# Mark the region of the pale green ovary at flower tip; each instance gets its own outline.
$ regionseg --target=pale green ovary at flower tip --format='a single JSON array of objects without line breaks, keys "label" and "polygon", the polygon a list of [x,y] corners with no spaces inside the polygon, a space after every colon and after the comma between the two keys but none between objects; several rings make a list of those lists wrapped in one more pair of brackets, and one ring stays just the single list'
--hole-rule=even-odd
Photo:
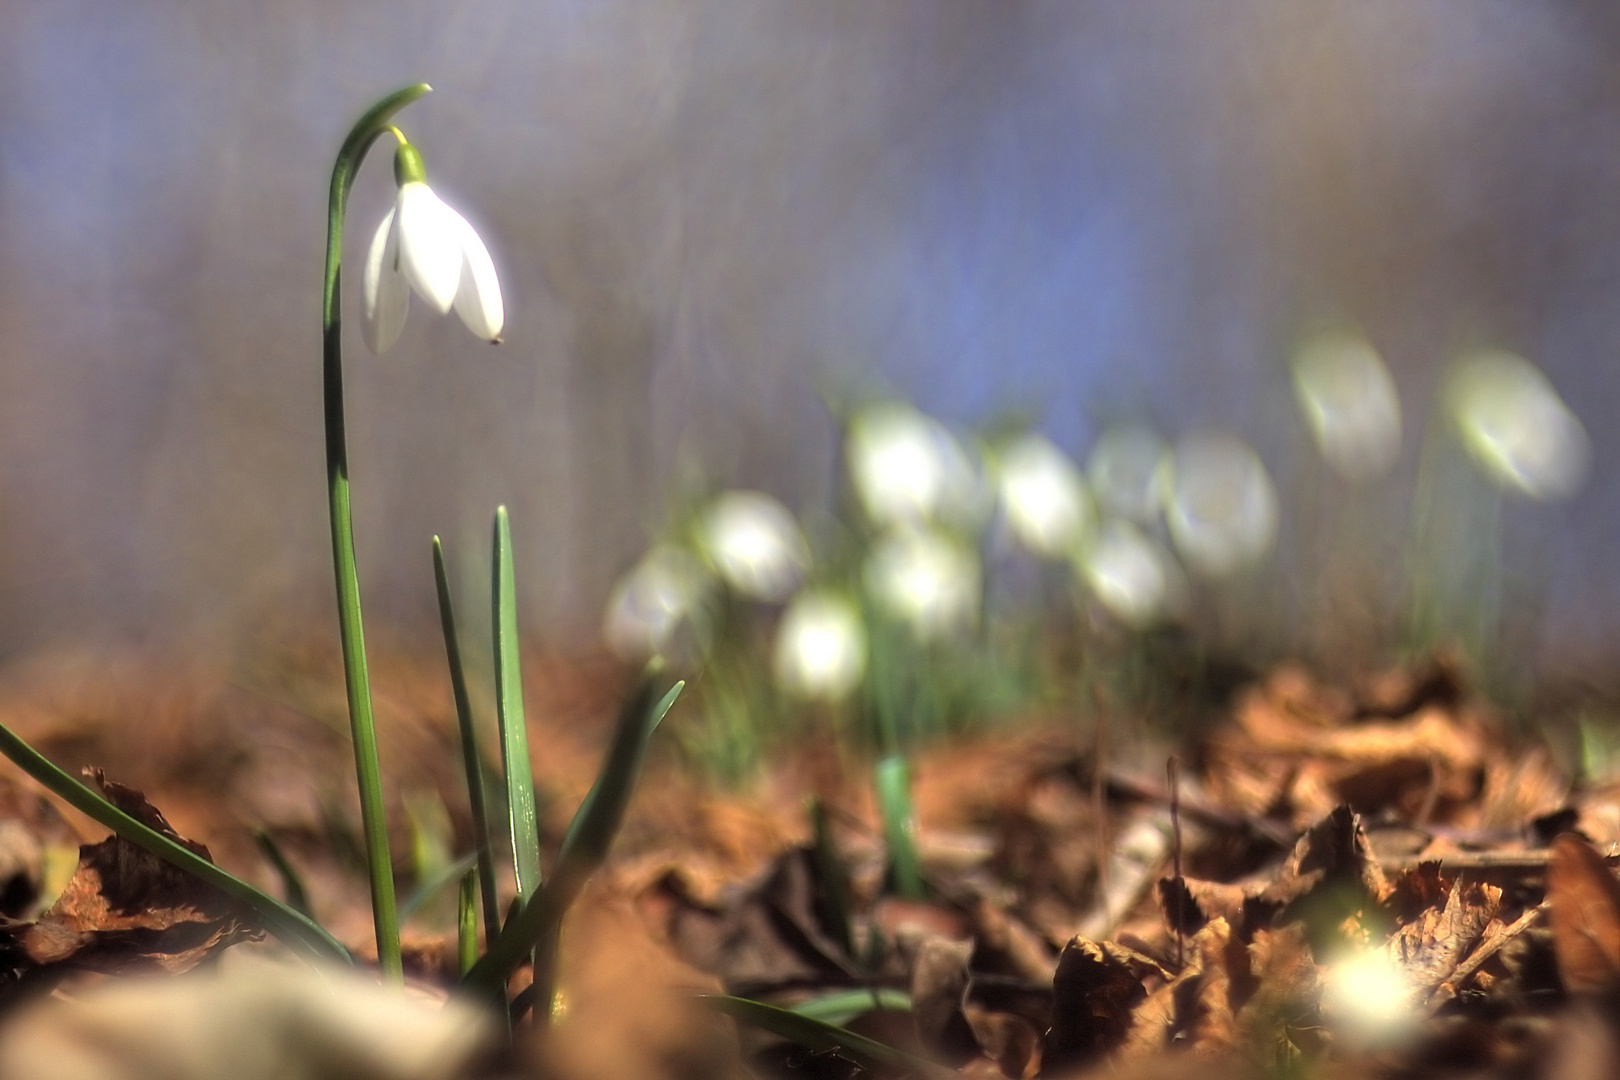
[{"label": "pale green ovary at flower tip", "polygon": [[413,289],[441,316],[453,308],[475,336],[497,342],[505,320],[498,279],[488,249],[464,217],[446,204],[422,180],[408,179],[399,185],[396,203],[383,220],[368,251],[363,274],[364,336],[367,346],[378,355],[392,346],[401,334],[407,313],[409,293]]}]

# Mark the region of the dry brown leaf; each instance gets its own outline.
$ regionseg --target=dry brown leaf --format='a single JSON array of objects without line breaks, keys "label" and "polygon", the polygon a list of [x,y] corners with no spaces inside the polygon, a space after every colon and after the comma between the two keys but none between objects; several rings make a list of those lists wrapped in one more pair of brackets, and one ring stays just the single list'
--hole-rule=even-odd
[{"label": "dry brown leaf", "polygon": [[1388,955],[1400,964],[1411,983],[1426,995],[1447,980],[1500,911],[1502,890],[1481,882],[1451,889],[1443,909],[1431,907],[1417,919],[1404,925],[1391,939],[1388,946]]},{"label": "dry brown leaf", "polygon": [[[116,834],[99,844],[81,846],[79,866],[62,894],[37,922],[20,931],[20,942],[29,961],[39,967],[67,966],[110,973],[150,971],[184,972],[230,944],[263,937],[252,915],[236,901]],[[180,837],[139,791],[106,779],[99,769],[88,773],[112,804],[205,859],[211,858],[205,845]]]},{"label": "dry brown leaf", "polygon": [[1567,990],[1574,994],[1594,994],[1620,987],[1620,887],[1599,854],[1582,838],[1568,832],[1555,838],[1551,845],[1547,884],[1555,953],[1560,975]]},{"label": "dry brown leaf", "polygon": [[1174,980],[1158,988],[1136,1009],[1123,1054],[1126,1059],[1144,1058],[1168,1050],[1188,1050],[1201,1055],[1225,1055],[1235,1047],[1235,1040],[1226,957],[1231,943],[1231,929],[1224,919],[1214,919],[1189,942],[1185,966]]},{"label": "dry brown leaf", "polygon": [[925,940],[918,949],[911,976],[912,1015],[918,1043],[932,1057],[956,1068],[978,1054],[980,1048],[963,1010],[963,1001],[970,980],[968,964],[975,948],[971,940],[957,941],[937,937]]},{"label": "dry brown leaf", "polygon": [[[1302,927],[1295,925],[1272,930],[1258,930],[1247,948],[1250,986],[1240,1004],[1234,1000],[1234,1024],[1238,1044],[1265,1060],[1287,1058],[1292,1052],[1312,1049],[1319,1045],[1322,1029],[1319,1012],[1320,990],[1317,967]],[[1238,983],[1237,972],[1228,967],[1234,986]]]},{"label": "dry brown leaf", "polygon": [[1042,1070],[1048,1073],[1072,1071],[1095,1062],[1123,1045],[1132,1025],[1134,1009],[1148,996],[1142,980],[1145,974],[1166,975],[1155,962],[1113,942],[1098,942],[1077,936],[1066,945],[1060,957],[1054,981],[1053,1020],[1042,1047]]}]

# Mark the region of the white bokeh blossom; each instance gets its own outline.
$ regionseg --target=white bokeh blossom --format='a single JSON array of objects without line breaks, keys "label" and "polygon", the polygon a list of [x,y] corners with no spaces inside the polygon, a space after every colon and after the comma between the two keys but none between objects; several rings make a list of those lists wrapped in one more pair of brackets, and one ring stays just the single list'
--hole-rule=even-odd
[{"label": "white bokeh blossom", "polygon": [[1271,549],[1279,525],[1279,502],[1265,466],[1245,443],[1227,434],[1205,433],[1182,438],[1164,467],[1165,518],[1174,546],[1190,569],[1209,578],[1223,578],[1260,560]]},{"label": "white bokeh blossom", "polygon": [[1179,613],[1187,601],[1187,584],[1173,556],[1135,525],[1125,520],[1111,520],[1104,524],[1076,564],[1078,573],[1102,606],[1127,625],[1137,629],[1145,628]]},{"label": "white bokeh blossom", "polygon": [[[368,348],[380,355],[397,341],[405,324],[410,291],[414,291],[440,316],[453,308],[474,335],[498,343],[505,320],[499,281],[487,247],[469,223],[419,179],[406,179],[399,184],[396,202],[375,233],[363,269],[363,335]],[[396,174],[410,176],[409,170],[396,165]]]},{"label": "white bokeh blossom", "polygon": [[936,530],[901,527],[887,533],[873,545],[864,567],[864,582],[879,607],[908,625],[920,639],[938,638],[972,624],[978,617],[981,592],[981,570],[977,554],[963,542]]},{"label": "white bokeh blossom", "polygon": [[1352,482],[1366,481],[1387,474],[1400,455],[1402,422],[1399,398],[1392,376],[1376,350],[1364,338],[1344,333],[1327,333],[1311,339],[1297,352],[1293,363],[1294,389],[1306,422],[1325,460],[1340,476]]},{"label": "white bokeh blossom", "polygon": [[603,635],[610,649],[623,660],[638,662],[667,652],[675,641],[678,630],[701,610],[712,582],[701,562],[681,548],[661,544],[648,551],[617,583],[609,599],[604,618]]},{"label": "white bokeh blossom", "polygon": [[773,664],[777,682],[788,692],[807,699],[833,701],[844,699],[858,685],[865,671],[867,659],[867,634],[856,603],[841,594],[822,589],[812,589],[799,593],[787,606],[777,627]]},{"label": "white bokeh blossom", "polygon": [[1482,468],[1499,484],[1538,499],[1549,500],[1571,496],[1582,486],[1590,465],[1591,449],[1587,432],[1544,375],[1523,358],[1503,351],[1487,351],[1464,358],[1451,370],[1446,387],[1446,401],[1463,443]]},{"label": "white bokeh blossom", "polygon": [[759,491],[733,490],[720,494],[706,510],[699,524],[699,545],[721,579],[745,597],[771,602],[785,600],[800,583],[810,564],[810,551],[794,515],[778,500]]},{"label": "white bokeh blossom", "polygon": [[968,523],[983,511],[984,493],[981,478],[966,450],[945,425],[904,403],[886,403],[865,408],[850,421],[846,447],[847,461],[855,491],[871,520],[880,525],[945,521]]},{"label": "white bokeh blossom", "polygon": [[1065,453],[1041,435],[1028,433],[1005,445],[996,456],[996,470],[1003,513],[1008,528],[1023,545],[1040,555],[1057,558],[1075,551],[1090,532],[1094,520],[1091,499],[1078,466]]}]

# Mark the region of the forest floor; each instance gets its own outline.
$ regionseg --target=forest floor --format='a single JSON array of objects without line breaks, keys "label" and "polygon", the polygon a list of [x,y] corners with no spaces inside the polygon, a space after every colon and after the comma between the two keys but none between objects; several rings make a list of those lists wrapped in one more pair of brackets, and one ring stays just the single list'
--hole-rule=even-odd
[{"label": "forest floor", "polygon": [[[911,761],[926,896],[894,895],[866,771],[826,740],[788,756],[744,792],[721,792],[697,782],[669,752],[653,759],[612,852],[565,925],[558,996],[549,1028],[520,1030],[516,1055],[471,1057],[471,1046],[364,1068],[376,1076],[829,1077],[959,1072],[970,1077],[1226,1075],[1312,1077],[1591,1077],[1615,1075],[1620,1029],[1620,786],[1575,782],[1542,744],[1511,732],[1449,661],[1433,660],[1340,686],[1283,665],[1237,691],[1194,733],[1171,742],[1121,707],[1080,719],[1053,714],[938,746]],[[263,831],[294,868],[316,918],[358,954],[373,953],[340,672],[314,645],[229,674],[101,657],[56,657],[11,670],[0,686],[0,720],[69,771],[91,766],[144,795],[182,837],[205,844],[216,863],[271,893],[285,886],[255,835]],[[239,967],[235,956],[281,953],[245,919],[202,898],[134,903],[95,844],[107,834],[12,771],[0,770],[0,948],[11,975],[0,986],[0,1076],[32,1075],[23,1046],[116,1045],[126,1072],[53,1068],[55,1076],[205,1076],[227,1067],[184,1065],[183,1036],[151,1019],[98,1022],[97,1001],[136,972]],[[402,896],[431,865],[472,846],[449,690],[437,667],[398,650],[377,663],[380,738]],[[627,675],[608,662],[533,658],[527,667],[534,767],[546,851],[554,850],[592,780]],[[917,1058],[870,1059],[844,1046],[798,1046],[717,1016],[693,992],[722,993],[803,1008]],[[441,998],[455,968],[453,888],[417,906],[405,930],[416,997]],[[830,823],[818,850],[806,805],[814,798]]]}]

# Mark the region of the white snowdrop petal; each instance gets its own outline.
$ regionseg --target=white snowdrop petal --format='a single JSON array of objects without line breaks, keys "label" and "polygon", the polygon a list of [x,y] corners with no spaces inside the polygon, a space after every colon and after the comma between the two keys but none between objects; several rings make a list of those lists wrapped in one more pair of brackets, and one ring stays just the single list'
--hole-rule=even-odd
[{"label": "white snowdrop petal", "polygon": [[471,225],[458,213],[452,210],[459,224],[462,251],[461,274],[454,300],[455,311],[474,335],[492,342],[499,341],[504,324],[504,310],[500,286],[493,262],[485,245]]},{"label": "white snowdrop petal", "polygon": [[858,610],[852,602],[840,596],[820,591],[805,591],[794,598],[784,612],[777,629],[774,669],[778,683],[788,691],[811,699],[838,700],[847,696],[860,682],[866,667],[867,637]]},{"label": "white snowdrop petal", "polygon": [[1078,564],[1079,572],[1100,603],[1122,621],[1133,627],[1143,628],[1179,611],[1185,602],[1187,586],[1172,556],[1130,522],[1115,520],[1107,523]]},{"label": "white snowdrop petal", "polygon": [[971,624],[977,619],[982,575],[976,554],[963,544],[943,534],[929,530],[901,527],[880,538],[869,553],[864,570],[864,583],[881,607],[904,623],[921,639],[937,638]]},{"label": "white snowdrop petal", "polygon": [[1263,464],[1249,447],[1235,438],[1215,433],[1182,438],[1167,466],[1165,519],[1175,547],[1189,568],[1209,578],[1222,578],[1258,561],[1271,548],[1279,524],[1278,498]]},{"label": "white snowdrop petal", "polygon": [[1076,549],[1091,528],[1092,518],[1090,498],[1078,468],[1068,456],[1045,438],[1030,433],[1003,448],[997,463],[1003,513],[1010,531],[1027,547],[1039,554],[1057,557]]},{"label": "white snowdrop petal", "polygon": [[782,601],[796,588],[810,564],[809,548],[791,511],[774,498],[758,491],[729,491],[718,497],[706,512],[700,528],[700,540],[705,554],[723,581],[743,595],[763,601]]},{"label": "white snowdrop petal", "polygon": [[1394,466],[1401,450],[1401,410],[1394,380],[1376,350],[1364,339],[1344,334],[1325,334],[1306,343],[1296,356],[1293,364],[1295,389],[1299,404],[1318,447],[1331,467],[1348,481],[1359,482],[1382,476]]},{"label": "white snowdrop petal", "polygon": [[462,278],[464,220],[422,182],[408,182],[399,188],[397,204],[400,263],[401,269],[417,293],[440,315],[450,312]]},{"label": "white snowdrop petal", "polygon": [[682,623],[690,619],[702,603],[706,584],[705,572],[695,558],[676,548],[660,546],[648,551],[636,566],[616,584],[604,615],[603,635],[611,650],[623,659],[640,662],[663,652],[671,646]]},{"label": "white snowdrop petal", "polygon": [[395,213],[390,209],[375,234],[368,252],[362,277],[363,309],[362,332],[367,347],[375,354],[382,354],[398,340],[406,319],[409,294],[409,285],[397,269],[397,234],[393,228]]},{"label": "white snowdrop petal", "polygon": [[1539,499],[1565,498],[1575,493],[1584,482],[1590,461],[1590,443],[1583,427],[1540,371],[1513,353],[1487,352],[1465,358],[1451,373],[1446,394],[1463,443],[1495,482]]}]

